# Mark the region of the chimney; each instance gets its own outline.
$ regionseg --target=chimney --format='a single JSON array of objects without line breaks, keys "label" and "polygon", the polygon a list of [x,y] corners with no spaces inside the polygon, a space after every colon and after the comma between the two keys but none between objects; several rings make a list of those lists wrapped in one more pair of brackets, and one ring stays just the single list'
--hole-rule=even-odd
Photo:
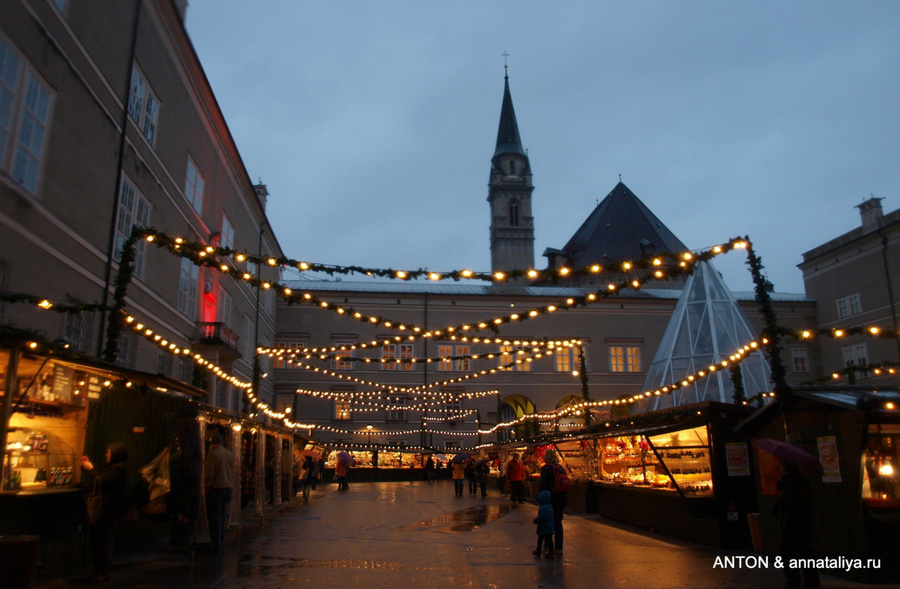
[{"label": "chimney", "polygon": [[268,193],[267,188],[265,184],[259,183],[261,184],[254,185],[254,189],[262,207],[265,212],[266,206]]},{"label": "chimney", "polygon": [[884,199],[873,197],[855,206],[859,209],[862,221],[862,225],[864,233],[868,233],[879,228],[881,218],[883,217],[883,210],[880,201]]}]

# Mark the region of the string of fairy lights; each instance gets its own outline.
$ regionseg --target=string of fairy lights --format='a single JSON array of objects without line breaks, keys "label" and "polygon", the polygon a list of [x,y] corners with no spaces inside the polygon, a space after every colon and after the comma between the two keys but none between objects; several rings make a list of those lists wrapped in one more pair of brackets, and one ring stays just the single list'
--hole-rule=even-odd
[{"label": "string of fairy lights", "polygon": [[[579,340],[524,343],[474,335],[483,330],[497,332],[503,324],[526,320],[560,310],[585,306],[626,289],[639,289],[651,282],[693,272],[697,263],[726,252],[749,248],[749,240],[740,237],[695,253],[662,254],[651,259],[604,266],[596,264],[580,268],[561,268],[545,270],[523,269],[500,273],[481,273],[465,269],[446,272],[382,269],[320,264],[291,259],[254,256],[246,252],[171,237],[153,229],[136,227],[127,246],[134,247],[135,239],[143,239],[170,252],[264,290],[275,289],[289,305],[304,303],[361,321],[407,333],[348,346],[294,349],[277,348],[259,349],[258,354],[286,360],[297,367],[379,388],[377,392],[364,392],[375,396],[384,392],[430,394],[429,389],[459,383],[539,358],[552,352],[555,346],[581,346]],[[311,293],[295,293],[285,285],[262,279],[260,274],[248,271],[253,263],[258,267],[294,268],[302,272],[324,272],[330,274],[358,274],[403,280],[477,280],[499,282],[523,277],[555,283],[577,277],[622,274],[624,279],[609,282],[599,290],[552,304],[471,323],[447,326],[439,330],[424,331],[421,327],[361,312],[322,300]],[[360,358],[343,356],[342,352],[380,348],[387,344],[420,338],[442,338],[471,343],[532,346],[532,351],[515,350],[515,354],[527,356],[503,366],[435,383],[406,388],[366,381],[303,363],[297,358],[387,364],[457,362],[502,356],[496,353],[424,358]],[[729,358],[661,388],[620,399],[574,403],[552,412],[529,415],[470,434],[477,435],[513,427],[529,419],[554,420],[598,407],[633,403],[654,396],[668,394],[739,362],[759,347],[760,342],[753,341]],[[180,346],[148,327],[132,315],[125,315],[124,324],[148,341],[177,356],[187,357],[216,376],[244,390],[251,404],[270,417],[284,420],[286,426],[304,429],[328,429],[321,425],[293,423],[286,413],[275,411],[256,397],[252,384],[229,374],[186,346]],[[780,334],[804,341],[824,337],[836,339],[854,335],[883,338],[898,338],[898,332],[873,325],[842,328],[795,330],[778,329]],[[48,299],[27,294],[0,292],[0,301],[32,304],[42,309],[65,313],[122,309],[95,304],[54,303]],[[895,365],[885,364],[852,367],[833,373],[831,379],[866,371],[876,374],[897,374]],[[354,398],[354,404],[369,405],[373,411],[399,409],[388,404],[375,409],[375,403]],[[498,391],[482,391],[475,393],[454,393],[455,398],[478,398]],[[407,410],[441,404],[445,400],[404,406]],[[334,429],[336,433],[359,435],[368,433]],[[297,394],[328,395],[297,389]],[[423,419],[423,429],[390,434],[421,433],[425,428]],[[461,435],[465,432],[447,432],[448,435]],[[757,396],[775,396],[770,391]],[[28,346],[33,349],[39,345],[32,341]],[[243,272],[239,264],[249,264]]]}]

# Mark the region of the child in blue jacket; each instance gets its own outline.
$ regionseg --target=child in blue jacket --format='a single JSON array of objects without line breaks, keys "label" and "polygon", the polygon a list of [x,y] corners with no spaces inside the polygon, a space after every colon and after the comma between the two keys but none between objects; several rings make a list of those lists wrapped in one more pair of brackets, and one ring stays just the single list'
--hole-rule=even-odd
[{"label": "child in blue jacket", "polygon": [[547,548],[546,558],[550,559],[554,558],[553,537],[554,532],[553,509],[551,502],[551,493],[547,489],[538,493],[538,499],[540,504],[537,517],[533,521],[537,526],[537,532],[538,536],[537,549],[532,553],[539,558],[542,551],[542,547],[545,543]]}]

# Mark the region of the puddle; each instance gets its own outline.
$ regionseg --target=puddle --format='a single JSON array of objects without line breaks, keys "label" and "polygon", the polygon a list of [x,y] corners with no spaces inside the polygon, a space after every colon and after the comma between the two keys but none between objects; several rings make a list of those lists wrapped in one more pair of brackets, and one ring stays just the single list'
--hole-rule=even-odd
[{"label": "puddle", "polygon": [[487,505],[474,507],[461,511],[451,513],[413,524],[401,529],[441,528],[447,526],[447,531],[456,532],[468,532],[502,517],[512,511],[513,505],[504,504],[502,505]]},{"label": "puddle", "polygon": [[322,568],[337,569],[353,569],[360,570],[367,569],[371,570],[378,569],[396,569],[400,568],[399,564],[373,561],[313,559],[293,558],[268,558],[255,554],[244,554],[239,557],[235,577],[253,577],[283,575],[286,571],[301,569],[318,569]]}]

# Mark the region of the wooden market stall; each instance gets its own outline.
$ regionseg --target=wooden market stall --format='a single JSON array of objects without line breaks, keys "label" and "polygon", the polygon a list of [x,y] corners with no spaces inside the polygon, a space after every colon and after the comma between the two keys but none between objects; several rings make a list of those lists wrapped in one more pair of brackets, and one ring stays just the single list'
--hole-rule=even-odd
[{"label": "wooden market stall", "polygon": [[[900,549],[900,424],[900,388],[840,387],[795,387],[788,401],[780,400],[765,407],[739,425],[739,431],[755,439],[768,438],[789,442],[819,458],[824,474],[804,472],[813,489],[814,534],[817,556],[860,560],[867,566],[828,570],[824,572],[866,582],[900,582],[900,562],[896,557]],[[762,550],[774,556],[779,540],[779,524],[771,511],[778,494],[776,483],[780,475],[777,459],[762,451],[755,451],[754,469],[759,498],[759,513]],[[876,559],[870,567],[868,559]]]}]

